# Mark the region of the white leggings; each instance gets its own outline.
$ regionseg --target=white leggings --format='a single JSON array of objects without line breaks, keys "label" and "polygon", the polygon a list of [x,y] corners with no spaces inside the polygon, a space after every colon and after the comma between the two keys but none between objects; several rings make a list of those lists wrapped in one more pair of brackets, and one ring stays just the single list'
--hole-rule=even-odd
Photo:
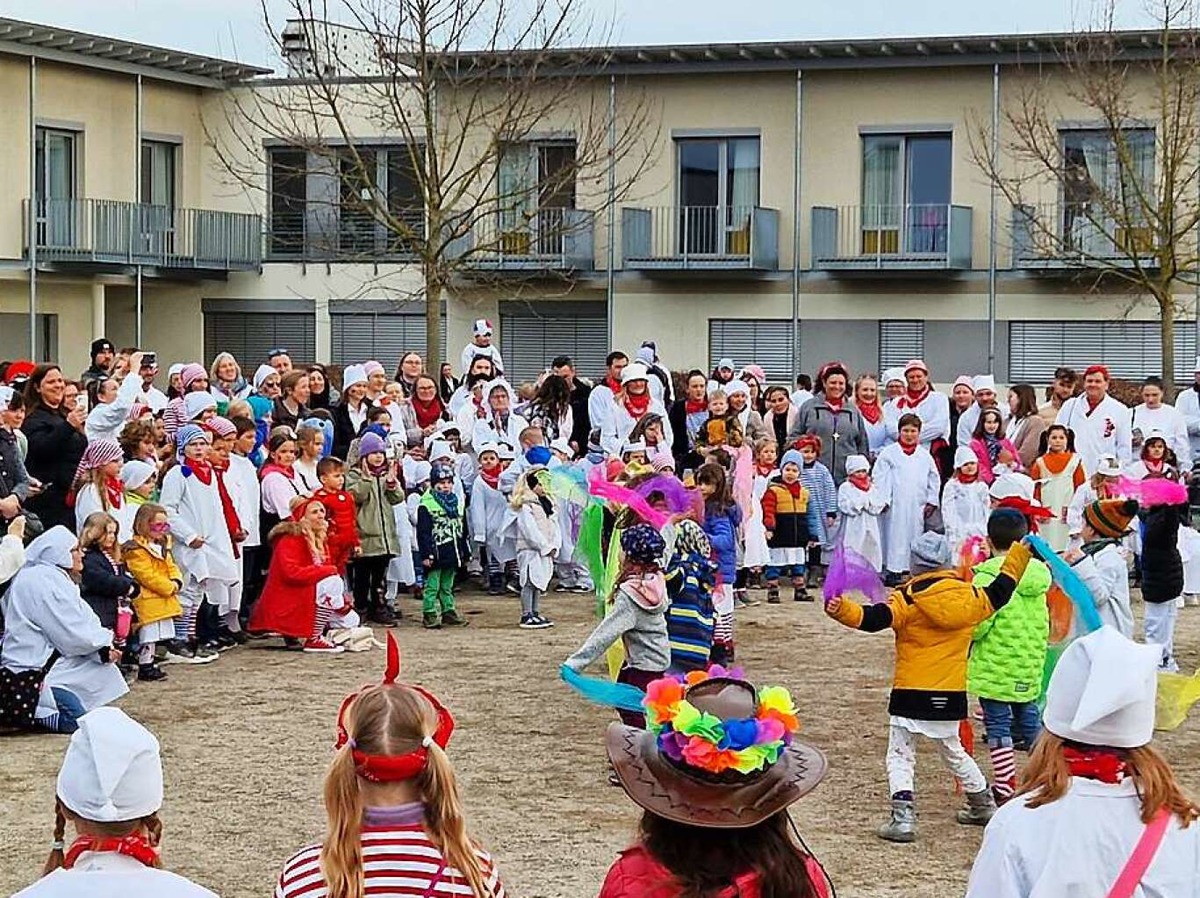
[{"label": "white leggings", "polygon": [[[903,727],[890,725],[889,740],[886,758],[890,795],[903,791],[914,792],[914,785],[916,758],[915,739],[918,734],[913,733]],[[969,793],[975,793],[987,788],[986,780],[979,766],[961,745],[958,736],[935,739],[940,754],[954,775],[962,782],[964,790]]]},{"label": "white leggings", "polygon": [[1162,649],[1162,655],[1159,666],[1161,670],[1174,672],[1179,669],[1173,655],[1173,637],[1179,610],[1174,600],[1160,603],[1145,602],[1144,627],[1146,643],[1159,645]]}]

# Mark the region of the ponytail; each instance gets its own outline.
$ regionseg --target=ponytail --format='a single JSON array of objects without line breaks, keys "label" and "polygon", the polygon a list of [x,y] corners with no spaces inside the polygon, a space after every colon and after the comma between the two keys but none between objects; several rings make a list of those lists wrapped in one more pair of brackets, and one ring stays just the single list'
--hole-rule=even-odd
[{"label": "ponytail", "polygon": [[320,853],[320,866],[327,888],[328,898],[363,898],[365,886],[361,840],[361,822],[364,811],[351,746],[348,742],[338,750],[327,774],[324,789],[324,798],[329,825]]},{"label": "ponytail", "polygon": [[494,893],[487,881],[474,845],[468,834],[459,796],[455,774],[449,758],[441,747],[434,743],[428,747],[426,766],[420,777],[420,783],[425,798],[427,827],[432,840],[437,844],[449,866],[455,868],[465,876],[474,898],[494,898]]},{"label": "ponytail", "polygon": [[64,866],[64,844],[66,824],[66,818],[60,802],[56,800],[55,807],[55,819],[51,851],[43,867],[42,876],[47,875]]}]

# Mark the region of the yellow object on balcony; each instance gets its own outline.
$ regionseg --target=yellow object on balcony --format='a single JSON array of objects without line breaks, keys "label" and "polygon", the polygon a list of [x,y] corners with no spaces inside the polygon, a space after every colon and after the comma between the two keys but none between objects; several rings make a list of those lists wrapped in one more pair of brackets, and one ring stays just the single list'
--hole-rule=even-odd
[{"label": "yellow object on balcony", "polygon": [[894,254],[899,251],[899,231],[894,229],[871,229],[862,231],[863,255]]},{"label": "yellow object on balcony", "polygon": [[531,237],[528,230],[512,230],[503,232],[500,236],[500,250],[503,255],[530,255]]}]

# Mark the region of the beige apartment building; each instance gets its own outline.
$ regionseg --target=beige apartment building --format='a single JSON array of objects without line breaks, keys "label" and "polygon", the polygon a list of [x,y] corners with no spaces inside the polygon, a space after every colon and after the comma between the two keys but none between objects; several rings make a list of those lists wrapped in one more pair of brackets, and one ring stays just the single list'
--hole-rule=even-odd
[{"label": "beige apartment building", "polygon": [[[493,274],[514,273],[512,289],[493,276],[485,289],[467,279],[445,299],[446,356],[456,363],[474,318],[491,318],[513,377],[528,379],[564,351],[594,375],[610,346],[631,350],[651,338],[671,368],[708,367],[722,356],[762,364],[774,381],[836,357],[872,372],[923,355],[939,380],[992,370],[999,380],[1045,382],[1055,365],[1106,362],[1119,374],[1139,376],[1160,366],[1154,307],[1094,290],[1075,262],[1036,252],[972,159],[971,136],[1040,64],[1054,76],[1054,36],[1018,36],[617,48],[592,85],[622,101],[648,97],[657,113],[657,145],[629,200],[612,209],[591,207],[583,193],[561,192],[517,221],[498,221],[504,248],[479,262]],[[7,114],[0,145],[0,357],[58,358],[69,371],[82,370],[95,335],[156,350],[164,363],[233,351],[251,370],[272,346],[288,347],[295,359],[344,364],[373,356],[391,367],[404,349],[425,348],[419,274],[409,260],[387,253],[375,227],[329,200],[329,180],[305,169],[304,153],[263,138],[260,190],[237,184],[223,173],[213,141],[239,92],[289,89],[295,74],[0,18],[0,101]],[[1063,97],[1062,148],[1094,172],[1111,166],[1111,142]],[[522,171],[535,182],[572,153],[570,123],[556,123],[552,137],[530,139]],[[356,134],[376,154],[381,192],[406,190],[393,134]],[[1188,295],[1177,337],[1178,374],[1188,376],[1195,350],[1195,297]],[[1052,219],[1077,229],[1056,189],[1048,187],[1043,201]],[[550,238],[537,224],[552,218],[572,226]]]}]

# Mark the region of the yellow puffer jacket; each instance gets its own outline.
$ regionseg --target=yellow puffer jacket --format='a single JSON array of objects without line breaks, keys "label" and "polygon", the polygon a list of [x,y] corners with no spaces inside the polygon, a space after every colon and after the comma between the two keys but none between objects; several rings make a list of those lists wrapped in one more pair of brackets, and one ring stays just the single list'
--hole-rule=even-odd
[{"label": "yellow puffer jacket", "polygon": [[182,609],[177,597],[182,584],[182,575],[172,556],[169,542],[161,556],[151,549],[148,541],[141,537],[136,536],[122,547],[122,559],[140,587],[140,594],[132,601],[139,627],[180,616]]},{"label": "yellow puffer jacket", "polygon": [[966,681],[968,654],[974,627],[1008,602],[1029,561],[1030,551],[1022,544],[1013,545],[995,580],[985,588],[976,587],[947,570],[918,575],[892,594],[886,603],[867,607],[843,597],[834,617],[846,626],[866,631],[895,630],[896,666],[888,711],[893,715],[923,720],[961,720],[967,716]]}]

